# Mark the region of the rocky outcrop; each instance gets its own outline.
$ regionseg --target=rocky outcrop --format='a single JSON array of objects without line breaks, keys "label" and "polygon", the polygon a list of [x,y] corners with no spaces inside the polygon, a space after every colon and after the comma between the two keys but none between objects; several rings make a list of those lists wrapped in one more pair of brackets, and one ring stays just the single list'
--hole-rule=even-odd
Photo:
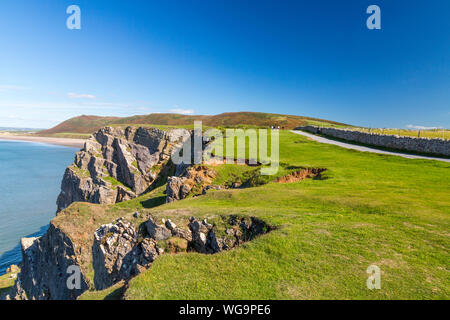
[{"label": "rocky outcrop", "polygon": [[[141,226],[136,226],[122,218],[98,228],[94,218],[87,223],[93,223],[91,231],[83,231],[81,238],[69,227],[53,222],[44,236],[21,240],[22,256],[21,271],[12,290],[8,295],[8,299],[65,300],[75,299],[89,288],[105,289],[122,280],[127,281],[149,267],[161,254],[191,251],[207,254],[212,254],[233,248],[271,230],[270,226],[255,218],[229,216],[210,221],[193,218],[178,225],[168,219],[159,220],[149,216]],[[113,128],[107,127],[100,130],[89,139],[82,150],[77,153],[74,164],[66,169],[57,203],[59,212],[75,201],[110,204],[131,199],[151,190],[161,178],[165,178],[169,167],[173,169],[171,162],[172,153],[182,147],[183,143],[193,135],[188,131],[181,129],[165,131],[153,128]],[[224,187],[212,185],[217,173],[207,165],[176,165],[174,177],[168,177],[167,202],[183,199],[189,195],[198,195]],[[74,268],[79,270],[79,285],[74,288],[69,285]],[[143,215],[136,211],[132,217],[142,219]],[[91,276],[91,264],[93,269],[93,282]],[[57,227],[67,231],[67,235]],[[68,217],[61,214],[60,218]]]},{"label": "rocky outcrop", "polygon": [[169,177],[167,182],[166,193],[167,197],[165,202],[172,202],[177,200],[181,200],[187,197],[190,193],[202,194],[204,189],[210,185],[216,176],[217,174],[214,170],[206,166],[199,165],[197,166],[188,167],[181,176],[177,176]]},{"label": "rocky outcrop", "polygon": [[209,224],[206,219],[201,221],[193,217],[189,220],[188,229],[180,228],[169,219],[162,219],[161,225],[152,217],[145,223],[146,235],[139,235],[138,228],[121,218],[114,223],[105,225],[98,229],[94,236],[93,255],[94,278],[95,288],[99,290],[105,289],[123,280],[128,280],[150,267],[154,260],[164,253],[170,253],[175,254],[181,252],[192,251],[205,254],[212,254],[231,249],[273,229],[264,222],[255,218],[246,218],[233,216],[219,218],[219,223]]},{"label": "rocky outcrop", "polygon": [[105,289],[122,280],[131,278],[147,268],[159,255],[163,253],[162,249],[158,248],[155,239],[148,238],[140,239],[136,228],[129,222],[120,219],[113,223],[103,226],[97,230],[94,236],[93,255],[93,265],[95,274],[94,279],[94,285],[97,290]]},{"label": "rocky outcrop", "polygon": [[73,202],[78,201],[105,204],[111,204],[134,198],[150,190],[160,174],[169,163],[172,152],[177,149],[191,136],[190,132],[184,129],[174,129],[166,131],[155,128],[139,128],[129,127],[125,129],[119,128],[106,127],[100,130],[87,140],[83,149],[76,154],[74,164],[66,169],[61,186],[61,192],[57,200],[58,212],[69,206]]},{"label": "rocky outcrop", "polygon": [[93,265],[95,274],[94,279],[95,289],[100,290],[105,289],[122,280],[127,280],[150,267],[151,263],[160,255],[164,253],[164,249],[160,244],[159,246],[157,241],[166,240],[172,237],[172,236],[192,238],[188,232],[180,231],[170,220],[166,221],[171,229],[167,228],[165,224],[158,225],[153,218],[149,219],[146,224],[148,236],[139,235],[138,229],[131,223],[126,221],[121,218],[114,223],[101,226],[96,232],[94,236],[93,255]]},{"label": "rocky outcrop", "polygon": [[83,292],[88,289],[88,285],[84,275],[80,272],[79,288],[71,289],[67,284],[68,279],[73,274],[69,271],[74,267],[78,267],[77,257],[75,253],[76,249],[71,240],[61,231],[51,224],[46,234],[39,238],[24,238],[21,240],[22,256],[22,261],[20,265],[21,270],[9,298],[15,299],[46,300],[70,300],[75,299]]},{"label": "rocky outcrop", "polygon": [[[152,216],[143,224],[143,228],[121,218],[112,223],[104,225],[97,229],[93,236],[94,240],[92,247],[92,263],[94,274],[94,287],[98,290],[103,290],[123,280],[127,281],[150,267],[153,262],[160,256],[167,253],[172,254],[189,251],[207,254],[213,254],[234,248],[274,229],[263,221],[253,217],[240,217],[233,215],[213,218],[210,222],[191,217],[184,227],[179,227],[169,219],[162,219],[160,223]],[[78,257],[80,251],[64,233],[52,224],[46,234],[40,238],[25,238],[21,240],[23,260],[20,266],[21,270],[14,286],[4,299],[60,300],[74,300],[89,288],[89,282],[82,272]],[[73,268],[79,268],[79,287],[73,288],[69,286]]]},{"label": "rocky outcrop", "polygon": [[200,221],[193,217],[190,220],[189,227],[192,233],[192,240],[190,245],[193,250],[200,253],[209,254],[217,253],[224,250],[228,250],[240,245],[245,242],[253,240],[256,236],[264,234],[272,230],[272,228],[263,221],[253,217],[249,218],[233,216],[224,216],[220,218],[222,221],[215,225],[211,224],[206,220]]}]

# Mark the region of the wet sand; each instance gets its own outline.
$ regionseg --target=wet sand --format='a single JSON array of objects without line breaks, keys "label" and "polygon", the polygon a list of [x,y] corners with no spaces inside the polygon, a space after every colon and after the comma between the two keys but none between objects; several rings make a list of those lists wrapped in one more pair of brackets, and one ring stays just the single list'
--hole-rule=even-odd
[{"label": "wet sand", "polygon": [[8,140],[21,141],[41,143],[71,147],[77,148],[81,149],[84,145],[85,141],[84,139],[58,138],[52,137],[44,137],[24,135],[19,135],[7,133],[0,133],[0,140]]}]

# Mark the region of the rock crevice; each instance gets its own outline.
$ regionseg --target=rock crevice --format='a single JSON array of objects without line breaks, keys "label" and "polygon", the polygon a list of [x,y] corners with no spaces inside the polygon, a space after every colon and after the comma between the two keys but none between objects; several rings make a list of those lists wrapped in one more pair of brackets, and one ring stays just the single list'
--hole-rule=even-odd
[{"label": "rock crevice", "polygon": [[191,216],[187,228],[180,228],[169,219],[162,219],[162,223],[158,224],[152,216],[145,224],[145,234],[139,234],[139,228],[122,218],[111,224],[101,226],[96,232],[93,248],[94,283],[97,290],[105,289],[123,280],[127,281],[150,267],[154,260],[163,254],[174,254],[182,252],[196,252],[204,254],[214,254],[226,250],[232,249],[263,234],[270,232],[273,228],[260,219],[234,216],[220,217],[209,223],[207,219],[201,220]]}]

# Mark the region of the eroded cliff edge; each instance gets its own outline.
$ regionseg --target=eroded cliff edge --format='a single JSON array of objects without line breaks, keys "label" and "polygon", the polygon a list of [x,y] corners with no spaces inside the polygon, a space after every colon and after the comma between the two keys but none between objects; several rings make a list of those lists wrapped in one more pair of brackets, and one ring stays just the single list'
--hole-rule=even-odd
[{"label": "eroded cliff edge", "polygon": [[[126,206],[121,210],[112,204],[132,199],[144,194],[151,200],[156,187],[168,181],[164,198],[159,204],[183,199],[190,194],[203,194],[210,189],[222,189],[211,184],[216,174],[210,167],[199,165],[187,166],[183,164],[176,166],[170,161],[172,153],[182,147],[185,141],[192,138],[192,132],[182,129],[162,130],[155,128],[117,128],[105,127],[92,136],[81,151],[76,154],[74,164],[67,168],[63,178],[61,193],[58,198],[58,216],[52,221],[46,234],[39,238],[25,238],[21,240],[22,255],[21,271],[13,288],[4,298],[11,299],[56,300],[74,300],[87,290],[101,290],[109,287],[120,281],[127,281],[150,267],[154,260],[163,254],[190,251],[209,254],[231,249],[273,229],[264,222],[254,217],[218,216],[212,212],[207,219],[193,217],[194,213],[172,214],[156,211],[142,213],[130,211]],[[69,288],[67,284],[74,266],[80,270],[79,288]]]},{"label": "eroded cliff edge", "polygon": [[[135,198],[150,191],[176,168],[170,161],[172,153],[182,147],[183,143],[191,137],[191,132],[184,129],[161,130],[157,128],[133,127],[122,128],[104,127],[94,134],[87,140],[83,149],[76,153],[74,163],[65,170],[61,185],[61,192],[57,200],[57,212],[66,217],[58,217],[52,221],[46,234],[39,238],[25,238],[21,240],[22,257],[21,270],[14,287],[4,298],[10,299],[57,300],[76,299],[82,292],[94,287],[92,282],[92,249],[95,231],[103,223],[114,221],[114,216],[108,217],[104,210],[91,207],[87,204],[74,210],[66,210],[73,202],[82,202],[98,204],[113,204]],[[79,267],[81,274],[80,289],[68,289],[67,282],[70,275],[68,271],[71,266]],[[88,218],[86,221],[79,219],[79,208],[86,209]]]}]

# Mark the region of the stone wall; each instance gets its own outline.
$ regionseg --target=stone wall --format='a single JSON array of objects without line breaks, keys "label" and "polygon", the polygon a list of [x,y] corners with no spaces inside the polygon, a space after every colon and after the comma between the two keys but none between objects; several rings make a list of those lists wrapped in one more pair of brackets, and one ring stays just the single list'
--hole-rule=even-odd
[{"label": "stone wall", "polygon": [[395,135],[386,135],[374,133],[368,133],[350,130],[351,129],[323,128],[312,126],[302,126],[295,129],[313,133],[317,133],[336,138],[353,142],[393,149],[404,151],[409,151],[450,157],[450,140],[423,138],[407,137],[403,137]]}]

